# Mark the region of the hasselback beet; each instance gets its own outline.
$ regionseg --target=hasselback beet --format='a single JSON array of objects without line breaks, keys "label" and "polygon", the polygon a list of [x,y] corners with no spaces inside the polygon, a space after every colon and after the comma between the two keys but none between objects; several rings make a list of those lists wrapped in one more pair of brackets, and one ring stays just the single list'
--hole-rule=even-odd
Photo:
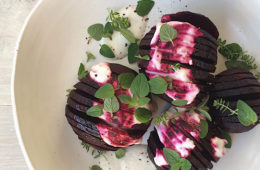
[{"label": "hasselback beet", "polygon": [[220,111],[220,110],[213,106],[213,101],[218,99],[222,99],[229,103],[229,107],[234,110],[236,110],[237,102],[238,100],[242,100],[247,104],[255,111],[257,115],[259,121],[260,113],[260,84],[253,74],[246,70],[239,68],[232,68],[216,75],[214,82],[211,89],[211,100],[210,98],[211,103],[210,112],[214,120],[220,127],[229,132],[234,133],[240,133],[248,131],[255,127],[258,122],[254,124],[247,126],[242,125],[239,120],[237,115],[231,115],[231,111],[227,110]]},{"label": "hasselback beet", "polygon": [[[208,93],[207,89],[214,78],[210,73],[214,72],[216,68],[217,58],[217,45],[218,31],[215,25],[206,17],[202,15],[189,12],[179,12],[181,13],[165,15],[162,18],[162,23],[159,23],[148,32],[140,42],[139,53],[142,56],[150,56],[150,60],[139,60],[138,63],[141,72],[145,73],[149,79],[153,78],[155,76],[160,76],[167,80],[169,84],[168,90],[163,94],[158,96],[170,103],[174,100],[187,100],[189,105],[195,105],[201,102],[201,101]],[[160,39],[160,29],[163,24],[167,24],[174,28],[177,32],[177,37],[172,40],[172,42],[162,42]]]},{"label": "hasselback beet", "polygon": [[224,154],[226,152],[225,145],[227,142],[223,137],[221,133],[218,129],[214,124],[209,122],[209,129],[208,133],[205,138],[200,138],[201,129],[200,128],[200,120],[205,118],[200,115],[195,111],[188,113],[183,112],[181,117],[176,117],[173,110],[169,110],[168,113],[172,119],[176,121],[169,120],[166,124],[161,123],[156,125],[154,131],[150,135],[148,142],[148,146],[147,150],[150,158],[157,168],[161,170],[169,170],[170,167],[165,157],[163,152],[163,148],[167,148],[171,149],[175,151],[183,158],[189,160],[192,165],[192,169],[211,169],[213,166],[212,161],[217,162]]},{"label": "hasselback beet", "polygon": [[[78,136],[78,138],[98,149],[105,150],[117,150],[118,147],[126,147],[140,142],[143,135],[146,131],[150,124],[150,122],[146,123],[141,123],[135,119],[134,113],[136,108],[128,108],[128,105],[123,103],[119,100],[119,110],[115,113],[113,118],[110,113],[103,110],[103,115],[96,117],[87,116],[87,112],[92,106],[99,105],[104,106],[104,100],[95,97],[95,94],[99,88],[105,84],[109,83],[113,86],[115,93],[115,97],[117,97],[121,94],[131,95],[129,89],[122,89],[119,85],[118,76],[123,73],[132,73],[137,76],[137,74],[134,70],[118,64],[106,63],[101,63],[92,67],[89,73],[73,86],[75,89],[71,91],[68,97],[65,113],[67,119],[73,130]],[[152,108],[149,104],[146,107]]]}]

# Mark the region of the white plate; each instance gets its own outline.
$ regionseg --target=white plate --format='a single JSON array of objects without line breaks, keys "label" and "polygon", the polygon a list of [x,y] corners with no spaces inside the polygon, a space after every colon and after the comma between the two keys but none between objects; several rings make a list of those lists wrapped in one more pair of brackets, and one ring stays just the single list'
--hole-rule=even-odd
[{"label": "white plate", "polygon": [[[90,166],[96,163],[100,162],[104,170],[113,166],[112,170],[129,169],[135,170],[154,169],[152,164],[146,162],[146,158],[141,160],[139,158],[145,150],[145,146],[132,147],[127,153],[126,157],[119,161],[113,157],[107,155],[109,162],[103,158],[95,159],[81,147],[80,143],[65,119],[64,112],[64,108],[66,101],[66,94],[65,90],[71,87],[77,81],[76,76],[79,63],[86,60],[85,52],[88,48],[98,56],[98,48],[93,45],[89,47],[85,39],[87,35],[87,27],[92,24],[99,22],[104,22],[107,15],[107,8],[115,9],[126,6],[130,4],[136,4],[135,0],[122,1],[114,0],[44,0],[34,12],[26,26],[22,35],[18,49],[15,68],[13,76],[13,98],[15,110],[15,117],[19,139],[29,166],[39,170],[86,170]],[[231,42],[238,42],[256,58],[260,66],[260,48],[260,17],[259,13],[260,9],[260,0],[254,0],[247,1],[243,0],[174,0],[157,0],[156,5],[150,15],[150,26],[159,21],[162,13],[173,13],[184,10],[188,10],[204,14],[212,19],[214,23],[218,26],[221,36]],[[213,170],[258,170],[260,163],[260,136],[260,125],[250,132],[233,136],[233,147],[219,162]],[[97,58],[96,63],[105,60],[102,56]],[[223,60],[218,66],[223,66]],[[88,67],[94,63],[90,62]],[[139,150],[136,154],[135,150]]]}]

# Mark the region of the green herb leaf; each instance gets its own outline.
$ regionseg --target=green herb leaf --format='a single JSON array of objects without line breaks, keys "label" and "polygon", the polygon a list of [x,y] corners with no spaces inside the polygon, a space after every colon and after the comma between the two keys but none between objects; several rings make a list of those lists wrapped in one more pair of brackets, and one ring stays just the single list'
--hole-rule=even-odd
[{"label": "green herb leaf", "polygon": [[228,70],[229,69],[237,67],[240,68],[247,70],[251,70],[250,67],[246,62],[242,61],[233,60],[229,60],[225,62],[225,64]]},{"label": "green herb leaf", "polygon": [[131,64],[135,63],[137,60],[136,56],[138,52],[138,48],[139,48],[137,44],[138,43],[131,43],[128,49],[128,62]]},{"label": "green herb leaf", "polygon": [[97,165],[92,165],[94,166],[90,167],[90,170],[102,170],[102,168],[101,167]]},{"label": "green herb leaf", "polygon": [[120,86],[124,89],[129,89],[132,83],[135,78],[135,75],[132,73],[123,73],[119,75],[118,79]]},{"label": "green herb leaf", "polygon": [[210,121],[212,121],[212,119],[209,113],[201,108],[198,108],[198,111],[203,115]]},{"label": "green herb leaf", "polygon": [[130,104],[132,102],[132,98],[128,95],[122,94],[121,93],[118,97],[121,102],[125,104]]},{"label": "green herb leaf", "polygon": [[121,149],[118,149],[115,153],[116,158],[119,159],[125,156],[126,152],[125,149],[119,148]]},{"label": "green herb leaf", "polygon": [[190,170],[192,166],[192,164],[190,163],[191,162],[186,159],[183,159],[183,157],[180,161],[182,164],[181,170]]},{"label": "green herb leaf", "polygon": [[177,162],[177,163],[171,165],[171,166],[170,170],[180,170],[182,166],[182,163],[181,162]]},{"label": "green herb leaf", "polygon": [[86,52],[87,56],[87,62],[89,62],[91,60],[95,60],[96,58],[92,53],[88,52]]},{"label": "green herb leaf", "polygon": [[224,146],[227,148],[231,148],[232,144],[232,139],[230,135],[230,134],[223,130],[219,128],[219,130],[221,133],[224,139],[226,139],[228,142],[229,143]]},{"label": "green herb leaf", "polygon": [[107,22],[104,28],[103,35],[103,37],[107,38],[111,38],[111,37],[113,33],[114,32],[113,27],[111,22]]},{"label": "green herb leaf", "polygon": [[150,89],[149,91],[149,84],[147,80],[147,79],[143,73],[139,74],[138,74],[133,81],[130,87],[131,92],[135,95],[139,97],[146,97],[149,93]]},{"label": "green herb leaf", "polygon": [[155,3],[154,1],[150,0],[140,0],[139,2],[138,0],[138,4],[136,10],[136,11],[139,16],[145,16],[149,14],[149,13],[152,9]]},{"label": "green herb leaf", "polygon": [[143,60],[150,60],[150,57],[147,55],[143,56],[137,55],[139,56],[134,56],[137,58]]},{"label": "green herb leaf", "polygon": [[167,148],[163,148],[163,150],[165,157],[167,161],[170,165],[174,165],[174,164],[179,162],[181,158],[179,154],[175,151],[171,149]]},{"label": "green herb leaf", "polygon": [[66,97],[68,97],[73,89],[67,89],[66,92],[67,92]]},{"label": "green herb leaf", "polygon": [[95,96],[97,98],[110,98],[114,96],[114,89],[112,85],[110,84],[106,84],[102,86],[96,91]]},{"label": "green herb leaf", "polygon": [[78,78],[81,79],[84,77],[89,73],[87,72],[89,71],[85,70],[85,67],[81,62],[78,70]]},{"label": "green herb leaf", "polygon": [[239,56],[243,54],[243,51],[240,45],[236,43],[230,43],[232,44],[228,44],[224,46],[222,46],[219,50],[219,52],[225,57],[230,60],[235,60],[239,58]]},{"label": "green herb leaf", "polygon": [[201,129],[200,134],[200,138],[202,138],[202,139],[206,137],[208,132],[208,124],[206,120],[201,119],[200,122],[200,131]]},{"label": "green herb leaf", "polygon": [[121,29],[120,32],[130,43],[136,43],[136,39],[134,35],[130,30],[126,29]]},{"label": "green herb leaf", "polygon": [[120,106],[119,107],[119,103],[116,97],[114,96],[110,98],[106,98],[104,101],[104,110],[106,110],[106,111],[111,113],[112,114],[118,111]]},{"label": "green herb leaf", "polygon": [[115,56],[113,52],[109,46],[105,44],[104,43],[101,47],[100,51],[99,51],[102,56],[109,58],[115,58]]},{"label": "green herb leaf", "polygon": [[162,77],[157,76],[155,77],[150,80],[149,79],[149,84],[151,93],[158,94],[164,94],[166,92],[168,84],[167,83]]},{"label": "green herb leaf", "polygon": [[173,42],[171,41],[177,37],[177,30],[172,27],[171,26],[167,24],[163,24],[160,29],[160,40],[163,42]]},{"label": "green herb leaf", "polygon": [[119,16],[121,15],[117,12],[115,12],[111,10],[109,15],[107,19],[108,21],[109,19],[112,23],[113,29],[117,31],[119,31],[121,29],[126,29],[130,27],[130,23],[128,18],[126,17]]},{"label": "green herb leaf", "polygon": [[143,106],[150,102],[151,99],[147,97],[141,97],[138,102],[138,106]]},{"label": "green herb leaf", "polygon": [[150,121],[152,117],[152,112],[149,110],[145,108],[139,108],[135,110],[135,118],[141,123],[146,123]]},{"label": "green herb leaf", "polygon": [[176,106],[182,107],[186,105],[187,105],[188,101],[186,100],[173,100],[172,104]]},{"label": "green herb leaf", "polygon": [[88,32],[91,37],[96,40],[99,41],[102,39],[104,27],[102,24],[93,24],[95,25],[90,25],[92,26],[88,27]]},{"label": "green herb leaf", "polygon": [[225,44],[226,46],[226,40],[222,40],[220,37],[217,41],[217,45],[220,47],[224,46]]},{"label": "green herb leaf", "polygon": [[253,124],[256,123],[258,119],[257,115],[253,109],[243,101],[242,100],[238,100],[237,104],[238,114],[238,118],[242,125],[243,124],[244,126],[248,126]]},{"label": "green herb leaf", "polygon": [[102,106],[98,105],[94,105],[96,106],[93,106],[87,110],[87,115],[94,117],[98,117],[102,115],[103,115],[103,110]]},{"label": "green herb leaf", "polygon": [[171,69],[174,71],[180,70],[181,66],[180,63],[176,63],[171,65]]}]

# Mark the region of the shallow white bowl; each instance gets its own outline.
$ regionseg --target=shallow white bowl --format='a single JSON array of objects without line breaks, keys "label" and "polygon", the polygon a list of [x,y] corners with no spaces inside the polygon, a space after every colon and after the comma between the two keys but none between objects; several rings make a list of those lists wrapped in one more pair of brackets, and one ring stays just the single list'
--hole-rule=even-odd
[{"label": "shallow white bowl", "polygon": [[[111,153],[107,153],[108,160],[103,158],[95,159],[81,147],[80,143],[65,119],[64,112],[64,108],[66,101],[66,94],[65,90],[71,87],[77,81],[76,76],[79,63],[86,61],[85,50],[90,50],[100,57],[94,62],[89,63],[88,68],[93,64],[105,60],[104,58],[99,56],[96,44],[88,47],[85,38],[87,35],[87,27],[92,24],[99,22],[104,22],[107,15],[107,8],[116,9],[132,4],[136,4],[135,0],[122,1],[114,0],[100,0],[96,1],[90,0],[43,0],[34,11],[24,30],[20,40],[13,77],[13,98],[15,119],[18,137],[29,167],[38,170],[85,170],[92,165],[100,162],[103,169],[107,169],[118,170],[122,169],[141,170],[145,169],[154,170],[153,164],[146,162],[146,159],[139,160],[142,156],[141,152],[145,151],[145,146],[132,147],[129,150],[126,157],[118,162]],[[188,10],[204,14],[212,19],[214,23],[218,26],[221,36],[231,42],[238,42],[255,57],[258,57],[257,61],[260,65],[260,48],[260,17],[259,13],[260,9],[260,0],[254,0],[247,1],[243,0],[181,0],[157,0],[156,5],[150,15],[149,25],[154,25],[160,18],[163,13],[173,13],[184,10]],[[214,168],[214,170],[258,170],[260,163],[260,136],[260,125],[248,133],[233,135],[233,146]],[[223,64],[223,60],[218,63],[218,72]],[[122,63],[127,64],[124,60]]]}]

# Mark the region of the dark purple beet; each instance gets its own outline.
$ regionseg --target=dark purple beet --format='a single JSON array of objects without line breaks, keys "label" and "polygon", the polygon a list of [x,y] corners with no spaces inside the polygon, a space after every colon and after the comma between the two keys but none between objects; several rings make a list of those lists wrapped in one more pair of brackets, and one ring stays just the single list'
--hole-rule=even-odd
[{"label": "dark purple beet", "polygon": [[217,40],[219,36],[219,33],[216,26],[215,25],[209,18],[203,15],[194,13],[187,11],[182,11],[184,12],[179,12],[175,14],[164,15],[162,18],[162,22],[176,21],[187,22],[197,27],[207,31],[209,33]]}]

